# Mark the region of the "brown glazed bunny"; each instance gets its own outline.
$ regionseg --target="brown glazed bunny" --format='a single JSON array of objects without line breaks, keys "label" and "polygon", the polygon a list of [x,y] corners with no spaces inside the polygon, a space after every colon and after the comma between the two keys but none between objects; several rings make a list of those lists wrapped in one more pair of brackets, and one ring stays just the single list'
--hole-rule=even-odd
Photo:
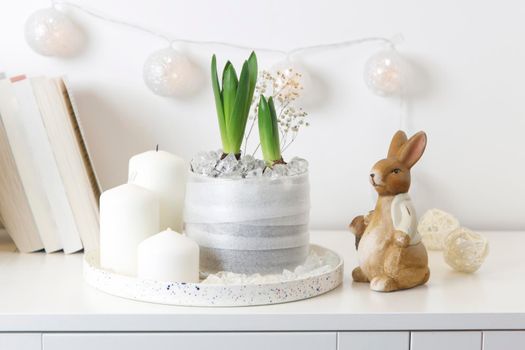
[{"label": "brown glazed bunny", "polygon": [[376,291],[387,292],[411,288],[426,283],[430,275],[427,252],[417,231],[417,223],[416,214],[411,201],[407,193],[411,182],[410,170],[423,154],[426,146],[427,140],[426,134],[421,131],[412,136],[408,141],[404,131],[398,131],[394,136],[391,142],[387,158],[378,161],[373,167],[370,174],[370,181],[379,195],[375,209],[366,216],[359,216],[353,219],[350,228],[356,236],[356,245],[358,253],[359,266],[354,269],[352,273],[353,280],[357,282],[369,282],[372,290]]}]

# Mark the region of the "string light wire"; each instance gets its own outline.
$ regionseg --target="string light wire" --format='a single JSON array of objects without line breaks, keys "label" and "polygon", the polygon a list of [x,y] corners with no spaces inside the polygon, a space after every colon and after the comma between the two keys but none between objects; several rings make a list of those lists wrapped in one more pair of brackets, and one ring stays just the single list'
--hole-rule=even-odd
[{"label": "string light wire", "polygon": [[100,20],[123,26],[157,37],[165,41],[170,45],[181,43],[206,46],[221,46],[244,50],[281,54],[289,58],[297,54],[311,51],[342,48],[365,43],[374,42],[380,42],[385,44],[394,49],[395,45],[394,40],[382,37],[369,37],[324,44],[319,44],[299,47],[288,50],[283,50],[264,47],[256,47],[223,41],[195,40],[173,37],[169,35],[149,28],[139,24],[134,23],[107,15],[101,13],[78,4],[67,1],[55,0],[51,0],[51,3],[54,8],[58,8],[62,6],[69,7],[82,12],[90,16]]},{"label": "string light wire", "polygon": [[[171,46],[180,43],[203,46],[220,46],[243,50],[280,54],[286,57],[287,60],[291,60],[292,56],[311,51],[319,51],[329,49],[339,49],[361,44],[375,42],[382,43],[394,50],[397,44],[403,41],[403,37],[398,34],[394,38],[390,39],[383,37],[367,37],[330,43],[302,46],[286,50],[263,47],[256,47],[223,41],[199,40],[193,40],[175,37],[165,33],[160,32],[142,25],[110,16],[78,4],[73,2],[58,0],[51,0],[52,7],[58,9],[61,7],[69,7],[82,12],[94,18],[111,23],[130,28],[158,38],[165,41]],[[406,131],[407,123],[406,99],[404,92],[399,97],[399,105],[400,109],[399,120],[399,128]]]}]

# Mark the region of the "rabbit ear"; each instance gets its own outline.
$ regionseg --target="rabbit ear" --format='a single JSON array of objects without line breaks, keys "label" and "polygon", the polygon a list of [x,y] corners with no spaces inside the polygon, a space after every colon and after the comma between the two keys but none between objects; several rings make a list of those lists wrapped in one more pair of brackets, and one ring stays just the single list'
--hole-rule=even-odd
[{"label": "rabbit ear", "polygon": [[407,137],[404,131],[400,130],[396,132],[391,141],[388,153],[388,157],[396,157],[400,149],[407,141]]},{"label": "rabbit ear", "polygon": [[421,131],[414,135],[403,145],[398,154],[399,161],[409,168],[416,164],[423,154],[425,150],[427,142],[427,137],[425,132]]}]

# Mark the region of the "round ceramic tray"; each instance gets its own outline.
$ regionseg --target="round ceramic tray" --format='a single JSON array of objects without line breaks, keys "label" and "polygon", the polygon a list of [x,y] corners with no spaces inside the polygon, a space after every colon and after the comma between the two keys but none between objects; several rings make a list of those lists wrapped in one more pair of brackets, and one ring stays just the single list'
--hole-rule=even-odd
[{"label": "round ceramic tray", "polygon": [[320,255],[330,256],[330,264],[322,272],[309,274],[305,277],[275,283],[241,284],[184,283],[149,280],[121,275],[102,269],[99,264],[98,252],[85,253],[84,264],[84,278],[88,284],[104,292],[117,296],[134,300],[154,303],[185,306],[244,306],[263,305],[283,303],[305,299],[317,296],[332,290],[341,284],[343,279],[343,260],[334,252],[326,248],[316,245],[311,245],[311,252]]}]

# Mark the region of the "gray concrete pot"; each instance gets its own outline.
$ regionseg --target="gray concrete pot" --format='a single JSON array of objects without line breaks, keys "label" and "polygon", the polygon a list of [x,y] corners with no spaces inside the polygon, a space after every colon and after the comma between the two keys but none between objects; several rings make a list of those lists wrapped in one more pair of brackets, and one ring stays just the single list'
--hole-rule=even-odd
[{"label": "gray concrete pot", "polygon": [[215,178],[198,175],[191,173],[188,179],[185,202],[184,217],[184,232],[200,245],[200,253],[201,271],[207,272],[228,271],[239,273],[280,273],[284,269],[292,270],[304,261],[309,251],[309,233],[308,229],[310,202],[308,173],[297,175],[274,178],[264,177],[257,177],[242,179]]}]

